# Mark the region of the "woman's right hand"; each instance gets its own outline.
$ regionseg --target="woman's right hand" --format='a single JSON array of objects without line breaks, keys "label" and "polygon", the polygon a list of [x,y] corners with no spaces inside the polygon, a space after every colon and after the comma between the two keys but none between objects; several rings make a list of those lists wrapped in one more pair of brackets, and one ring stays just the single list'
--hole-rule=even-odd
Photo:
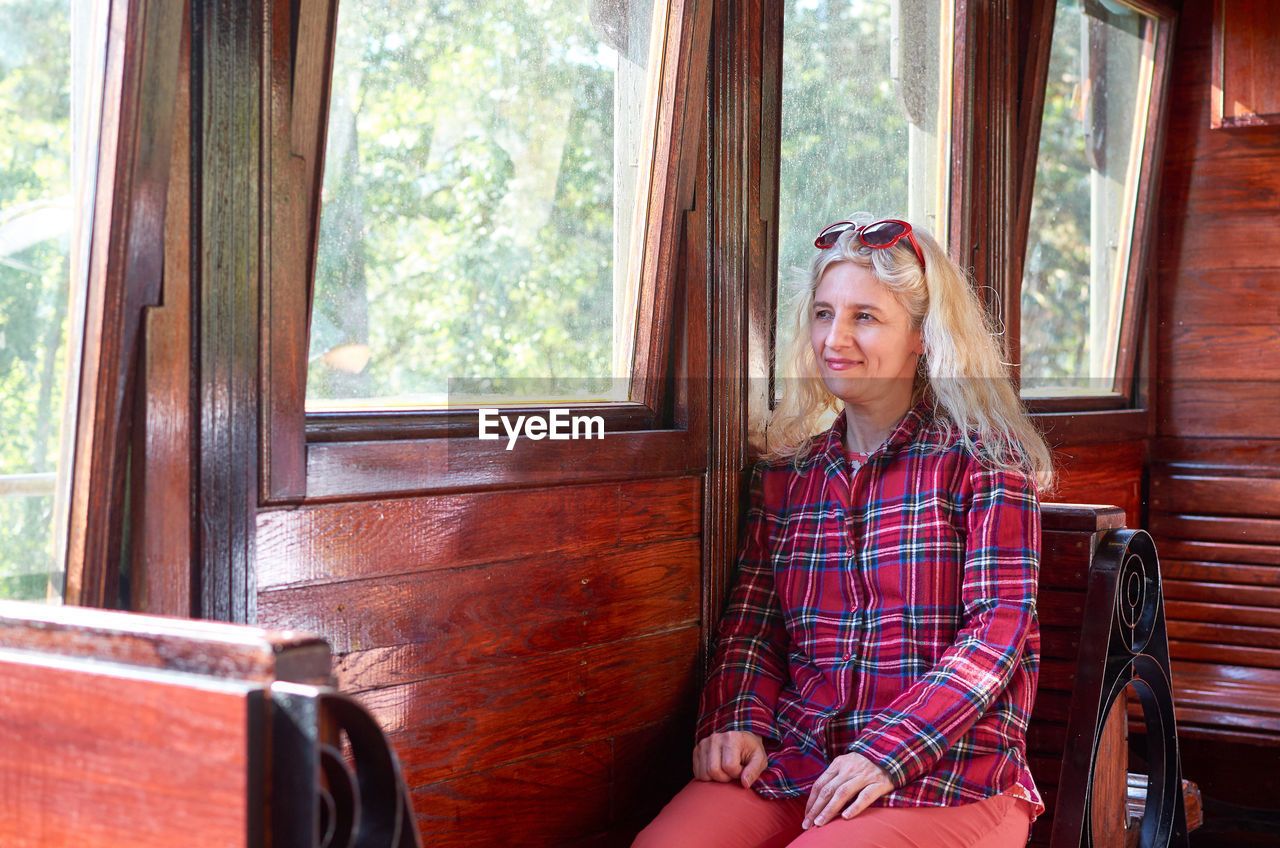
[{"label": "woman's right hand", "polygon": [[726,782],[739,779],[744,788],[749,788],[766,768],[768,761],[762,738],[757,734],[746,731],[730,731],[711,734],[697,743],[693,752],[693,769],[696,780]]}]

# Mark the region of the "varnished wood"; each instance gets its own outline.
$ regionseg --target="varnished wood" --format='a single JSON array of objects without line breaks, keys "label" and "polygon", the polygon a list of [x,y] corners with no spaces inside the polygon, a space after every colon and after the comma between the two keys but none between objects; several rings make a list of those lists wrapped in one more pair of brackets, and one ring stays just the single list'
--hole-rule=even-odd
[{"label": "varnished wood", "polygon": [[1232,381],[1176,382],[1162,382],[1158,388],[1158,424],[1161,435],[1187,438],[1216,437],[1256,440],[1274,438],[1276,434],[1274,410],[1280,407],[1280,383],[1241,379]]},{"label": "varnished wood", "polygon": [[1017,170],[1013,214],[1011,222],[1009,286],[1017,288],[1004,295],[1005,307],[1004,320],[1005,342],[1010,362],[1021,363],[1021,288],[1026,255],[1045,93],[1055,17],[1055,3],[1048,0],[1026,0],[1017,4],[1021,66],[1015,153]]},{"label": "varnished wood", "polygon": [[970,271],[980,296],[998,324],[1004,327],[1016,306],[1019,282],[1012,279],[1020,153],[1014,151],[1018,133],[1018,115],[1014,105],[1018,88],[1017,5],[1010,0],[982,0],[978,2],[957,2],[953,75],[952,134],[952,198],[949,252],[962,268]]},{"label": "varnished wood", "polygon": [[706,445],[701,433],[673,429],[610,434],[601,439],[557,441],[518,439],[511,451],[506,449],[507,439],[481,441],[477,439],[429,439],[326,442],[309,444],[307,452],[307,491],[311,500],[346,500],[403,493],[445,492],[491,488],[511,488],[636,477],[667,476],[701,468],[705,463]]},{"label": "varnished wood", "polygon": [[1227,383],[1236,380],[1280,382],[1280,331],[1275,324],[1193,324],[1170,328],[1161,340],[1161,361],[1167,364],[1164,378],[1174,381],[1194,381],[1206,383]]},{"label": "varnished wood", "polygon": [[618,547],[696,536],[700,531],[698,480],[690,477],[669,480],[592,486],[521,490],[507,493],[469,494],[331,505],[295,510],[264,511],[259,517],[259,584],[263,589],[294,584],[394,575],[429,569],[453,568],[518,558],[523,555],[560,552],[578,555],[601,554]]},{"label": "varnished wood", "polygon": [[[167,848],[176,844],[212,848],[249,846],[264,787],[251,784],[250,776],[262,766],[253,759],[263,746],[262,686],[230,681],[177,682],[93,661],[73,661],[52,670],[31,653],[0,650],[0,672],[5,680],[0,709],[5,729],[0,758],[4,789],[0,794],[0,843],[15,848],[37,848],[60,845],[92,845],[107,848]],[[103,693],[89,702],[84,695],[89,692]]]},{"label": "varnished wood", "polygon": [[[1218,540],[1228,543],[1248,543],[1252,545],[1280,545],[1280,519],[1268,518],[1235,518],[1220,516],[1193,515],[1153,511],[1150,520],[1150,526],[1153,533],[1163,539]],[[1165,542],[1166,546],[1180,542]]]},{"label": "varnished wood", "polygon": [[205,618],[251,623],[256,616],[254,516],[259,500],[259,416],[261,252],[262,223],[262,149],[265,41],[263,3],[217,0],[193,5],[193,90],[196,169],[193,185],[193,208],[200,240],[191,246],[197,257],[200,324],[198,336],[199,410],[199,536],[196,544],[200,567],[198,613]]},{"label": "varnished wood", "polygon": [[[1220,326],[1224,317],[1219,309],[1223,302],[1230,301],[1233,305],[1230,322],[1239,328],[1253,325],[1274,326],[1280,319],[1280,286],[1275,285],[1275,270],[1231,271],[1210,269],[1200,272],[1189,270],[1177,276],[1177,285],[1173,286],[1161,303],[1162,319],[1174,332],[1201,325]],[[1244,168],[1249,175],[1273,175],[1280,180],[1280,172],[1272,170],[1267,160],[1261,158],[1254,166]],[[1206,214],[1225,214],[1243,207],[1242,201],[1223,202],[1223,207],[1204,210]],[[1223,178],[1216,174],[1206,173],[1198,185],[1218,186],[1223,184]],[[1280,185],[1273,198],[1263,186],[1264,200],[1272,208],[1280,208]],[[1179,357],[1191,351],[1176,350],[1167,345],[1163,356]],[[1252,176],[1248,179],[1246,191],[1258,192],[1258,177]],[[1175,319],[1177,324],[1168,324]]]},{"label": "varnished wood", "polygon": [[134,408],[130,393],[136,382],[133,373],[144,306],[157,302],[164,261],[164,221],[173,128],[173,105],[184,4],[136,0],[112,0],[111,17],[118,37],[108,39],[90,260],[79,383],[66,389],[79,396],[68,532],[66,599],[73,603],[107,607],[116,603],[123,527],[126,459]]},{"label": "varnished wood", "polygon": [[1149,430],[1150,414],[1146,409],[1123,409],[1119,410],[1033,413],[1032,418],[1044,435],[1051,449],[1068,449],[1072,446],[1132,441],[1145,438]]},{"label": "varnished wood", "polygon": [[1152,509],[1179,512],[1202,512],[1218,515],[1236,515],[1246,517],[1268,516],[1280,513],[1280,477],[1241,477],[1221,475],[1154,474],[1151,481],[1150,502]]},{"label": "varnished wood", "polygon": [[0,601],[0,649],[32,651],[48,656],[88,660],[154,670],[185,672],[263,682],[282,680],[318,685],[328,682],[330,654],[327,644],[309,634],[290,631],[270,631],[211,622],[147,616],[83,608]]},{"label": "varnished wood", "polygon": [[[781,66],[781,6],[764,0],[744,0],[714,6],[711,60],[715,84],[709,92],[706,191],[711,201],[703,233],[711,241],[707,321],[711,339],[709,366],[717,393],[710,417],[703,556],[706,566],[702,584],[702,658],[708,662],[710,644],[734,576],[743,496],[743,469],[747,462],[748,431],[759,427],[771,408],[767,387],[760,395],[760,384],[771,385],[772,363],[771,327],[773,311],[757,308],[772,301],[773,275],[764,261],[768,254],[759,242],[763,224],[776,208],[777,147],[760,147],[759,122],[780,123],[781,100],[776,91],[770,105],[775,111],[764,115],[760,82],[767,60],[771,79]],[[769,172],[774,187],[761,189],[759,171]],[[761,191],[773,193],[769,212],[763,212]],[[755,392],[746,378],[754,376]],[[773,23],[763,21],[766,9]]]},{"label": "varnished wood", "polygon": [[630,397],[656,410],[663,407],[668,362],[672,361],[674,294],[682,227],[697,191],[697,171],[706,95],[712,6],[709,0],[675,0],[668,7],[666,43],[656,126],[666,130],[657,132],[650,176],[648,215],[640,273],[639,314],[644,317],[637,324]]},{"label": "varnished wood", "polygon": [[[1056,805],[1060,802],[1060,774],[1070,741],[1067,727],[1080,671],[1087,585],[1091,563],[1103,534],[1124,527],[1125,513],[1116,507],[1069,504],[1045,504],[1042,517],[1041,587],[1036,605],[1041,628],[1041,659],[1038,690],[1027,738],[1028,763],[1049,810],[1033,826],[1031,845],[1049,845]],[[1092,777],[1093,811],[1099,823],[1093,833],[1104,840],[1095,844],[1122,844],[1125,797],[1124,776],[1127,770],[1127,750],[1123,744],[1124,716],[1109,724]],[[1105,834],[1099,829],[1104,821],[1110,829]],[[1085,791],[1083,786],[1072,786],[1071,792]],[[1120,843],[1113,841],[1116,832],[1121,833]]]},{"label": "varnished wood", "polygon": [[545,750],[609,738],[634,727],[654,722],[683,708],[696,691],[697,627],[693,627],[611,644],[564,652],[522,662],[498,664],[485,668],[364,693],[358,697],[388,731],[400,754],[410,788],[510,763]]},{"label": "varnished wood", "polygon": [[[516,560],[466,568],[430,571],[377,580],[369,579],[264,592],[260,597],[260,622],[266,626],[282,623],[326,633],[335,651],[344,655],[337,664],[340,686],[347,692],[563,650],[566,645],[610,643],[637,634],[697,625],[697,593],[700,559],[697,539],[638,547],[621,547],[595,556],[531,555]],[[524,598],[526,603],[512,604],[512,598]]]},{"label": "varnished wood", "polygon": [[477,845],[578,845],[578,840],[591,836],[600,822],[608,822],[614,816],[610,785],[614,760],[612,747],[606,740],[564,748],[511,764],[425,785],[413,790],[413,802],[421,828],[431,836],[433,846],[464,848]]},{"label": "varnished wood", "polygon": [[1280,566],[1280,546],[1272,544],[1243,544],[1203,541],[1187,541],[1169,540],[1162,547],[1167,561],[1186,560],[1203,560],[1208,565],[1219,565],[1225,568],[1241,568],[1250,573],[1263,573],[1268,570],[1264,568],[1247,568],[1243,564],[1251,563],[1261,566]]},{"label": "varnished wood", "polygon": [[1280,96],[1274,85],[1280,70],[1280,8],[1267,0],[1214,0],[1214,16],[1212,34],[1212,73],[1213,95],[1211,102],[1210,126],[1216,128],[1280,125]]},{"label": "varnished wood", "polygon": [[1159,165],[1163,158],[1167,130],[1171,67],[1175,37],[1176,16],[1171,8],[1160,2],[1145,2],[1143,11],[1154,19],[1152,28],[1143,42],[1143,61],[1151,63],[1150,89],[1139,157],[1133,224],[1126,273],[1116,365],[1115,390],[1130,398],[1136,394],[1135,379],[1150,380],[1150,368],[1141,374],[1136,373],[1141,357],[1140,350],[1143,310],[1149,300],[1147,290],[1154,273],[1160,179]]},{"label": "varnished wood", "polygon": [[1102,503],[1118,505],[1123,509],[1129,526],[1136,526],[1141,523],[1142,501],[1141,485],[1146,448],[1143,440],[1088,445],[1080,444],[1064,447],[1055,451],[1054,457],[1059,473],[1058,487],[1046,500],[1050,502]]},{"label": "varnished wood", "polygon": [[164,228],[165,243],[162,305],[147,310],[144,320],[143,352],[139,366],[139,432],[135,434],[135,454],[130,468],[133,475],[131,517],[131,608],[136,611],[183,617],[193,615],[194,462],[191,342],[192,338],[190,94],[190,10],[183,19],[175,92],[173,145]]},{"label": "varnished wood", "polygon": [[1105,722],[1104,728],[1098,741],[1098,763],[1094,773],[1091,806],[1091,833],[1094,846],[1119,846],[1124,844],[1126,836],[1128,785],[1127,711],[1124,700],[1120,699],[1112,705]]}]

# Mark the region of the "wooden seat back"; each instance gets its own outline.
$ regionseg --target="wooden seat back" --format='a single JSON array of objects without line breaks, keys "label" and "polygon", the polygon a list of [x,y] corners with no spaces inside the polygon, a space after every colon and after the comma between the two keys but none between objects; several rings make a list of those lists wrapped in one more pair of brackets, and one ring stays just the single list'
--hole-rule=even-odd
[{"label": "wooden seat back", "polygon": [[[385,738],[361,707],[330,689],[330,652],[325,642],[306,634],[75,608],[0,601],[0,793],[0,844],[9,847],[91,845],[100,848],[283,846],[351,845],[408,848],[418,844],[399,770]],[[337,752],[343,741],[351,747],[349,760]]]},{"label": "wooden seat back", "polygon": [[1139,826],[1144,845],[1185,845],[1187,832],[1171,692],[1168,685],[1168,648],[1154,544],[1145,532],[1124,529],[1124,512],[1117,508],[1076,505],[1045,505],[1039,607],[1042,632],[1042,661],[1039,690],[1028,736],[1028,758],[1049,810],[1033,827],[1032,844],[1064,848],[1087,844],[1124,845],[1126,836],[1127,750],[1124,739],[1127,684],[1132,682],[1141,696],[1148,729],[1147,759],[1150,773],[1144,787],[1147,805]]}]

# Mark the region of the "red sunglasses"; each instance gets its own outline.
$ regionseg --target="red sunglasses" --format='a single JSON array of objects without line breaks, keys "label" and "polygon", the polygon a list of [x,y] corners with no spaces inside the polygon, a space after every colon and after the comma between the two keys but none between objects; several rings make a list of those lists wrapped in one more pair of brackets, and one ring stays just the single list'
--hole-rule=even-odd
[{"label": "red sunglasses", "polygon": [[856,233],[861,243],[869,248],[889,248],[894,246],[905,236],[909,241],[923,269],[927,269],[923,252],[914,237],[911,225],[905,221],[893,219],[887,219],[861,226],[849,221],[838,222],[828,226],[821,231],[813,243],[817,249],[826,249],[834,245],[842,234],[851,229]]}]

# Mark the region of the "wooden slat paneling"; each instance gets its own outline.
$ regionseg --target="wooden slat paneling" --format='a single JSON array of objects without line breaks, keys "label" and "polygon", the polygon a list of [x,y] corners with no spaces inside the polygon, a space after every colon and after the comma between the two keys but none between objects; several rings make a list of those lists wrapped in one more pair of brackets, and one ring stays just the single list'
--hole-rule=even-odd
[{"label": "wooden slat paneling", "polygon": [[409,787],[413,787],[499,766],[551,749],[599,740],[665,719],[685,708],[694,696],[698,628],[691,628],[514,663],[504,664],[363,693],[359,698],[390,736],[399,755]]},{"label": "wooden slat paneling", "polygon": [[1280,546],[1263,544],[1246,544],[1205,541],[1187,541],[1170,539],[1163,542],[1161,548],[1162,561],[1181,560],[1211,562],[1223,564],[1243,564],[1280,566]]},{"label": "wooden slat paneling", "polygon": [[[1170,640],[1170,651],[1172,659],[1232,666],[1254,666],[1267,669],[1280,668],[1280,650],[1234,645],[1224,643],[1220,644]],[[1223,699],[1219,704],[1219,711],[1223,717],[1223,724],[1229,724],[1234,717],[1236,705]],[[1175,689],[1175,703],[1179,697]],[[1272,745],[1277,741],[1273,738]]]},{"label": "wooden slat paneling", "polygon": [[412,791],[412,802],[425,844],[439,848],[468,848],[479,845],[560,845],[588,836],[595,826],[610,819],[610,781],[612,769],[612,746],[605,740],[559,750],[500,767],[422,786]]},{"label": "wooden slat paneling", "polygon": [[1264,381],[1280,380],[1280,330],[1273,324],[1256,325],[1232,323],[1228,324],[1193,324],[1171,328],[1161,335],[1160,356],[1164,378],[1173,381],[1195,381],[1228,383],[1235,380]]},{"label": "wooden slat paneling", "polygon": [[1196,622],[1174,621],[1168,623],[1168,631],[1171,639],[1182,641],[1195,641],[1274,649],[1280,649],[1280,629],[1230,625],[1217,622]]},{"label": "wooden slat paneling", "polygon": [[1176,252],[1164,254],[1173,265],[1162,263],[1161,268],[1174,267],[1184,270],[1203,270],[1280,268],[1280,228],[1274,227],[1275,211],[1237,214],[1229,217],[1210,214],[1187,214],[1182,223],[1182,236]]},{"label": "wooden slat paneling", "polygon": [[1123,508],[1128,526],[1140,526],[1142,469],[1147,447],[1142,439],[1125,442],[1083,445],[1067,445],[1055,451],[1054,458],[1059,470],[1058,488],[1045,502],[1068,502],[1094,504],[1112,504]]},{"label": "wooden slat paneling", "polygon": [[1183,601],[1175,599],[1166,599],[1166,613],[1170,622],[1178,620],[1189,621],[1229,621],[1242,625],[1253,625],[1280,628],[1280,609],[1264,607],[1255,607],[1225,603],[1215,603],[1196,601]]},{"label": "wooden slat paneling", "polygon": [[261,589],[304,583],[374,577],[513,559],[535,552],[604,553],[621,546],[696,536],[700,531],[700,487],[697,478],[683,477],[636,482],[454,495],[327,505],[261,512],[258,519],[258,584]]},{"label": "wooden slat paneling", "polygon": [[1223,437],[1247,439],[1264,439],[1274,437],[1278,431],[1275,410],[1280,409],[1280,383],[1244,380],[1225,382],[1162,381],[1158,387],[1158,422],[1161,435],[1187,437]]},{"label": "wooden slat paneling", "polygon": [[1189,600],[1205,603],[1214,603],[1244,606],[1254,606],[1280,608],[1280,587],[1268,586],[1247,586],[1243,585],[1169,579],[1165,578],[1163,586],[1166,599]]},{"label": "wooden slat paneling", "polygon": [[1196,215],[1220,215],[1233,216],[1241,212],[1263,212],[1280,208],[1280,175],[1273,170],[1274,156],[1246,149],[1233,156],[1177,162],[1166,167],[1164,179],[1186,185],[1184,200],[1188,214]]},{"label": "wooden slat paneling", "polygon": [[1280,514],[1280,479],[1216,476],[1167,475],[1155,474],[1151,480],[1150,503],[1153,509],[1177,512],[1248,516]]},{"label": "wooden slat paneling", "polygon": [[1162,540],[1161,548],[1163,552],[1173,539],[1221,541],[1228,543],[1250,543],[1254,545],[1280,545],[1280,520],[1263,518],[1241,518],[1169,513],[1153,510],[1149,522],[1150,531],[1154,537]]},{"label": "wooden slat paneling", "polygon": [[697,539],[636,548],[625,548],[595,557],[542,556],[501,563],[338,584],[324,584],[271,591],[260,596],[260,614],[268,625],[299,627],[322,633],[341,657],[335,669],[343,691],[357,691],[493,663],[561,651],[569,647],[612,642],[637,634],[670,630],[698,624],[700,559]]}]

